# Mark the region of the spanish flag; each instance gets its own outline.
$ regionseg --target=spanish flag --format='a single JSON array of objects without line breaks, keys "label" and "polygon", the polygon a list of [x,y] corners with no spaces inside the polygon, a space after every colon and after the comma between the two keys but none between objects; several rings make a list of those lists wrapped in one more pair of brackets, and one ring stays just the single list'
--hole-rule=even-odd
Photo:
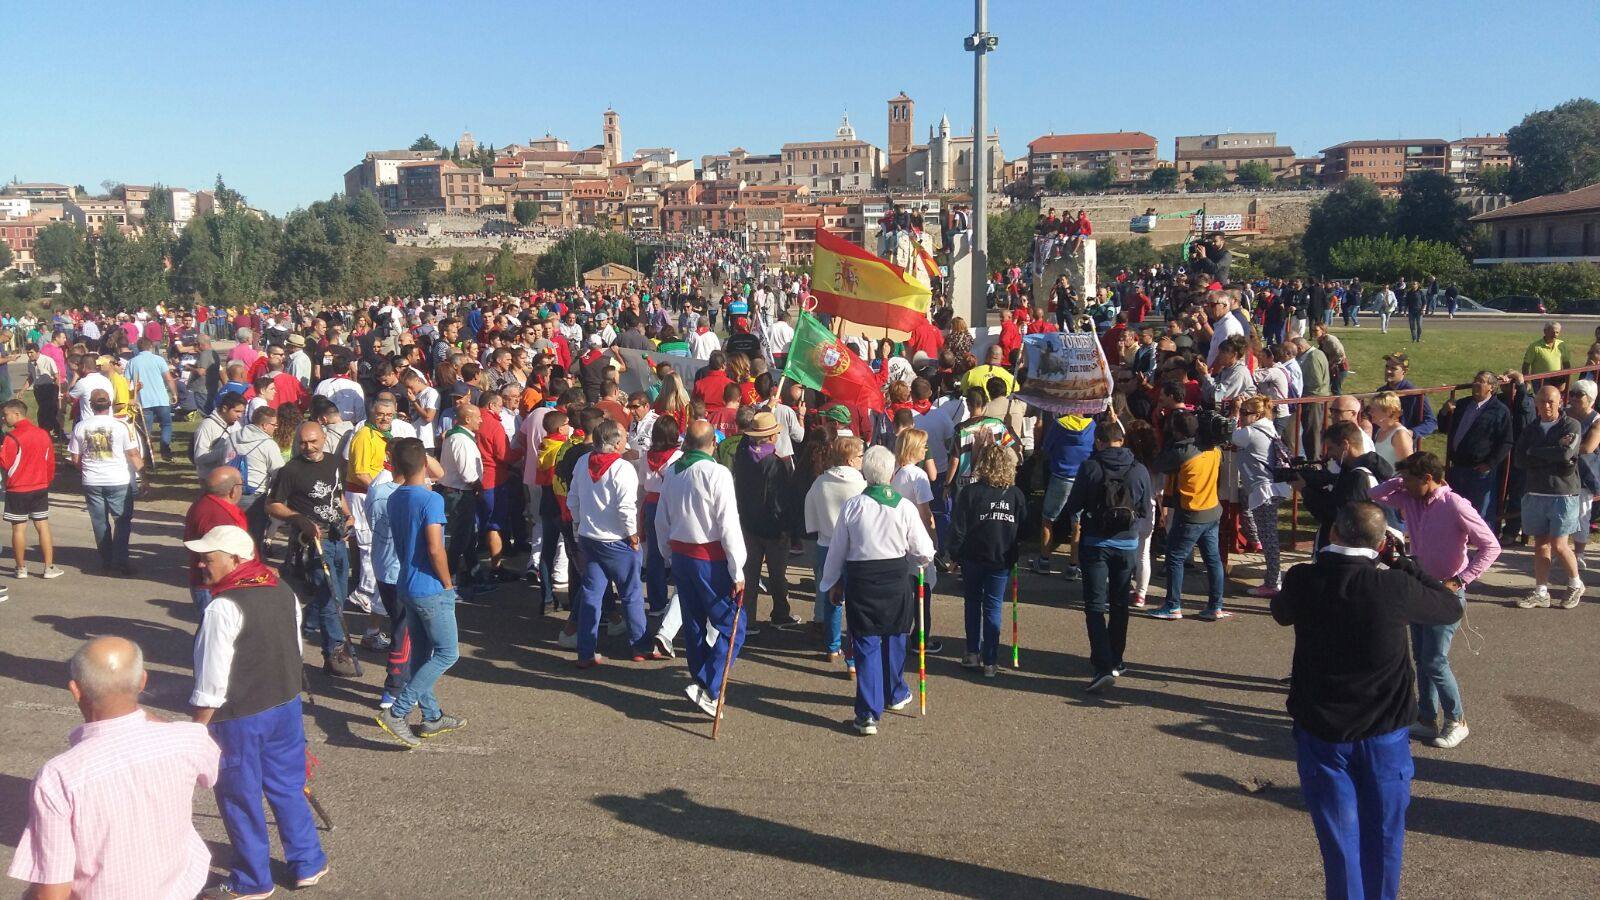
[{"label": "spanish flag", "polygon": [[811,289],[820,311],[860,325],[909,332],[926,320],[931,293],[928,285],[891,263],[826,230],[820,220],[816,224]]}]

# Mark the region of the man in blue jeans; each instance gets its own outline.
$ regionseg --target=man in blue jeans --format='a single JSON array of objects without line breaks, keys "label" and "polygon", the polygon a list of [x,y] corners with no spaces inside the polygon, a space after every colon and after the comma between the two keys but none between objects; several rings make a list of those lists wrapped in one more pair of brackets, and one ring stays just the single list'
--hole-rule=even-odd
[{"label": "man in blue jeans", "polygon": [[159,448],[163,462],[171,462],[172,410],[177,401],[177,386],[167,359],[154,351],[155,343],[148,338],[140,338],[137,344],[139,352],[127,365],[126,376],[137,395],[147,426],[147,434],[154,436],[159,425]]},{"label": "man in blue jeans", "polygon": [[1061,514],[1064,521],[1081,514],[1082,532],[1080,559],[1083,569],[1083,594],[1093,676],[1086,690],[1093,694],[1113,685],[1123,670],[1131,587],[1141,523],[1148,518],[1151,490],[1148,472],[1124,445],[1125,433],[1121,425],[1113,420],[1097,429],[1094,454],[1083,463]]},{"label": "man in blue jeans", "polygon": [[[455,607],[457,600],[445,553],[443,531],[446,519],[443,498],[428,488],[426,481],[427,452],[418,438],[398,438],[388,444],[393,475],[402,483],[388,498],[387,513],[395,554],[399,562],[398,591],[411,622],[412,659],[422,660],[389,708],[381,710],[376,720],[380,727],[409,749],[418,746],[423,738],[433,738],[465,726],[465,719],[442,713],[434,693],[435,685],[460,657]],[[422,723],[414,730],[407,720],[412,707],[421,707]]]},{"label": "man in blue jeans", "polygon": [[324,452],[326,433],[317,422],[304,422],[296,434],[296,455],[282,466],[265,501],[270,518],[292,524],[307,547],[306,566],[312,593],[306,612],[321,630],[325,672],[340,677],[358,677],[362,672],[358,661],[348,647],[341,615],[348,588],[349,567],[347,538],[352,521],[343,493],[343,464],[336,454]]},{"label": "man in blue jeans", "polygon": [[[1416,698],[1409,655],[1410,625],[1443,626],[1459,621],[1462,608],[1454,592],[1386,544],[1386,517],[1375,503],[1357,501],[1345,504],[1336,515],[1330,542],[1311,563],[1294,566],[1286,575],[1282,592],[1270,601],[1275,621],[1295,629],[1292,677],[1287,707],[1292,719],[1301,787],[1322,852],[1328,898],[1394,898],[1399,893],[1407,808],[1414,771],[1407,730],[1415,720]],[[1387,569],[1379,569],[1380,549]]]},{"label": "man in blue jeans", "polygon": [[133,506],[133,479],[144,463],[138,440],[127,423],[111,415],[112,401],[107,391],[93,390],[88,399],[89,413],[73,428],[68,446],[74,466],[80,470],[87,508],[104,572],[115,570],[125,575],[134,573],[128,555]]}]

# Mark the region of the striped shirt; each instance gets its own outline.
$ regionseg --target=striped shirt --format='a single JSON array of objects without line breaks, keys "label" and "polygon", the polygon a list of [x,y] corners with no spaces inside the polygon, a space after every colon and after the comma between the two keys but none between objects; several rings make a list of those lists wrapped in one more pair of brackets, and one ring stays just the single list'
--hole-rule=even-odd
[{"label": "striped shirt", "polygon": [[46,762],[33,783],[28,821],[8,873],[11,877],[36,884],[72,883],[72,895],[80,900],[145,900],[194,897],[206,884],[210,854],[191,822],[194,787],[212,787],[217,780],[220,751],[202,724],[154,722],[141,709],[117,718],[85,723],[70,734],[71,749]]}]

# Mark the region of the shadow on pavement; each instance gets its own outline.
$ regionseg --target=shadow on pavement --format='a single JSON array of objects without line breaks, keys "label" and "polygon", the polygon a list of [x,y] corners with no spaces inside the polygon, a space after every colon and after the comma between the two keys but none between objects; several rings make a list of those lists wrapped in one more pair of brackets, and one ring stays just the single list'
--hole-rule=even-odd
[{"label": "shadow on pavement", "polygon": [[972,863],[891,848],[827,834],[694,801],[683,790],[671,789],[641,796],[603,795],[592,801],[621,821],[676,840],[688,841],[717,849],[756,854],[903,886],[912,886],[964,897],[1071,897],[1116,898],[1130,895],[1058,882]]},{"label": "shadow on pavement", "polygon": [[0,844],[16,849],[28,820],[30,807],[31,779],[0,773]]},{"label": "shadow on pavement", "polygon": [[[1406,816],[1407,831],[1522,850],[1558,853],[1581,857],[1600,858],[1600,823],[1574,816],[1490,804],[1413,795]],[[1305,810],[1300,791],[1286,786],[1276,786],[1250,796],[1289,808]],[[1192,783],[1226,793],[1245,794],[1236,781],[1223,775],[1191,772],[1182,776]],[[1305,824],[1308,830],[1312,827],[1308,816]]]}]

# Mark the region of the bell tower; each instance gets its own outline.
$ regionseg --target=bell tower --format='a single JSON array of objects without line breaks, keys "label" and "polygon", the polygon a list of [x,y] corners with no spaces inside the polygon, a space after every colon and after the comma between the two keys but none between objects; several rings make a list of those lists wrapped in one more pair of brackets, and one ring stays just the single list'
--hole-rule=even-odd
[{"label": "bell tower", "polygon": [[622,160],[621,136],[620,131],[620,116],[616,111],[608,107],[603,116],[603,151],[607,167],[618,165]]},{"label": "bell tower", "polygon": [[914,120],[914,101],[902,91],[888,102],[888,171],[887,176],[891,184],[905,184],[906,161],[912,147]]}]

